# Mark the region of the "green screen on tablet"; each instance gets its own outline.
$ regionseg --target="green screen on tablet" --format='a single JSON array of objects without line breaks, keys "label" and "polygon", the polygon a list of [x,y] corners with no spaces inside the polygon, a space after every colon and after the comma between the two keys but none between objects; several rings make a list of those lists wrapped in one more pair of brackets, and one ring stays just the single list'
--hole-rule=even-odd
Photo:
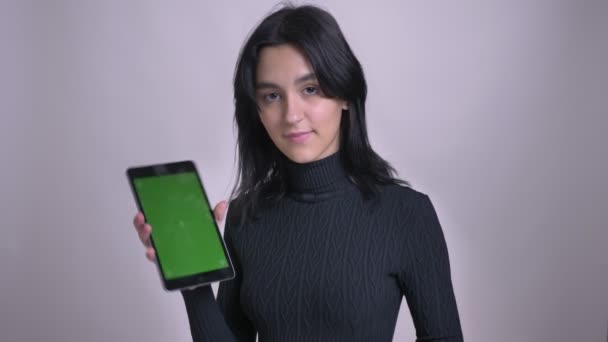
[{"label": "green screen on tablet", "polygon": [[183,172],[179,173],[133,178],[133,184],[146,219],[152,228],[152,237],[162,272],[167,280],[174,279],[224,268],[228,267],[229,263],[225,255],[220,238],[211,212],[202,189],[196,172]]}]

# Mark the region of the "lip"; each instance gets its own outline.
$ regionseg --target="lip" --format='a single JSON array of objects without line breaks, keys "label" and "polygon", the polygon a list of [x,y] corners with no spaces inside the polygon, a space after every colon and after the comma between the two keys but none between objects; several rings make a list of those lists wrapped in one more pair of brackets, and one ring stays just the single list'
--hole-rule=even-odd
[{"label": "lip", "polygon": [[312,132],[313,131],[304,131],[300,132],[295,132],[284,135],[287,139],[293,142],[299,143],[303,142],[309,137]]}]

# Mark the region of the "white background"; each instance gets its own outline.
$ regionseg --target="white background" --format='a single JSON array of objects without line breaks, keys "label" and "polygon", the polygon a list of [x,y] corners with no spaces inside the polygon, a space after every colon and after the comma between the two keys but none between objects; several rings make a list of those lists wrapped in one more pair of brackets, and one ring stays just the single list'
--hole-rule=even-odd
[{"label": "white background", "polygon": [[[334,1],[320,3],[334,14],[364,68],[369,85],[368,122],[372,146],[419,190],[429,194],[438,212],[449,247],[456,295],[466,341],[606,341],[608,326],[608,138],[608,74],[608,10],[607,1]],[[238,52],[248,32],[277,3],[273,1],[40,1],[2,1],[0,7],[0,218],[0,341],[190,341],[191,337],[181,295],[162,291],[155,267],[147,261],[131,223],[136,208],[124,173],[128,166],[193,158],[198,164],[213,204],[227,197],[234,179],[234,147],[232,77]],[[395,341],[413,341],[415,332],[404,301],[395,334]]]}]

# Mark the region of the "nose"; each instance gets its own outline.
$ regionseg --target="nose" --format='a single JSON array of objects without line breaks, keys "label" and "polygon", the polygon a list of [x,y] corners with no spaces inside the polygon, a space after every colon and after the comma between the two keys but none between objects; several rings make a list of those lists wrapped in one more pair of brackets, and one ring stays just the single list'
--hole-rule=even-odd
[{"label": "nose", "polygon": [[300,102],[298,97],[293,95],[287,95],[284,104],[285,121],[291,125],[296,124],[302,120],[304,116],[303,109]]}]

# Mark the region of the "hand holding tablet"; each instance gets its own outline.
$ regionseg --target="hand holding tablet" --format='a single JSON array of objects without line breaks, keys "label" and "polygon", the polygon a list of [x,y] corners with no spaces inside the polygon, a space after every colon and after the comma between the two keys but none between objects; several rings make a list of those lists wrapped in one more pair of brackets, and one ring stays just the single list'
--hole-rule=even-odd
[{"label": "hand holding tablet", "polygon": [[147,249],[146,256],[156,263],[165,290],[176,290],[192,288],[213,282],[227,280],[234,277],[234,270],[227,250],[215,220],[221,221],[226,210],[225,202],[219,203],[213,211],[210,206],[202,182],[192,161],[178,162],[128,168],[127,174],[131,188],[140,212],[135,217],[133,222],[140,239]]}]

